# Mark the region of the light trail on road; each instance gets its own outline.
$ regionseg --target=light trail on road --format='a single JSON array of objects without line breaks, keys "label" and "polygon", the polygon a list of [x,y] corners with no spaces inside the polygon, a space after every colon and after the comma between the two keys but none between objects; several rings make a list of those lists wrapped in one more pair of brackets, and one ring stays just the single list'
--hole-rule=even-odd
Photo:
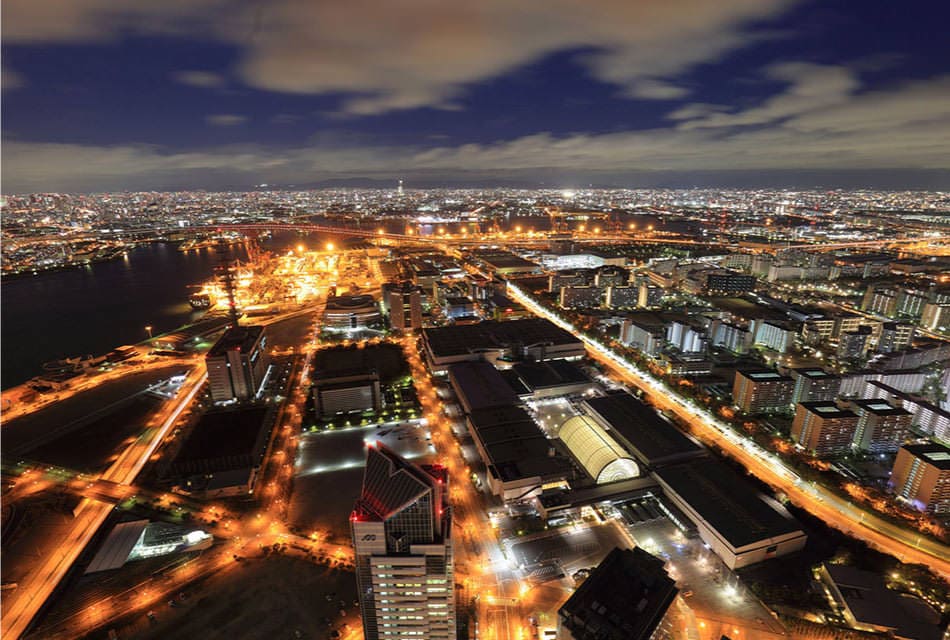
[{"label": "light trail on road", "polygon": [[[85,498],[81,504],[70,531],[54,551],[18,588],[12,595],[7,597],[0,626],[0,636],[7,638],[18,638],[24,633],[33,619],[112,511],[114,505]],[[100,478],[129,486],[183,410],[189,405],[202,386],[207,377],[206,373],[195,376],[193,371],[181,388],[192,387],[179,397],[160,428],[156,429],[145,443],[136,441],[128,447]]]},{"label": "light trail on road", "polygon": [[688,404],[650,374],[641,371],[599,341],[585,336],[569,323],[542,306],[516,285],[509,282],[507,288],[509,296],[537,315],[545,318],[579,338],[596,358],[621,375],[623,379],[645,392],[656,407],[669,410],[695,428],[700,436],[720,447],[729,455],[743,464],[747,470],[774,489],[785,493],[792,502],[833,527],[905,562],[924,564],[943,577],[950,578],[950,547],[894,524],[841,498],[826,488],[806,483],[779,457],[739,434],[705,410]]}]

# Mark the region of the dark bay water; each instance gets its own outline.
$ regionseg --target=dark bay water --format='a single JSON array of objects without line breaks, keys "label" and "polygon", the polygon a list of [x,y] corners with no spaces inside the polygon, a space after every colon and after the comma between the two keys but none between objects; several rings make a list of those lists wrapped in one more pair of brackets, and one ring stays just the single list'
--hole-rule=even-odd
[{"label": "dark bay water", "polygon": [[145,327],[151,325],[155,334],[173,330],[197,316],[187,301],[193,285],[210,278],[217,262],[214,250],[208,249],[181,253],[174,244],[156,243],[134,249],[123,258],[72,269],[4,280],[0,286],[0,384],[5,388],[17,385],[40,373],[42,363],[60,358],[85,354],[103,354],[120,345],[137,343],[147,338]]}]

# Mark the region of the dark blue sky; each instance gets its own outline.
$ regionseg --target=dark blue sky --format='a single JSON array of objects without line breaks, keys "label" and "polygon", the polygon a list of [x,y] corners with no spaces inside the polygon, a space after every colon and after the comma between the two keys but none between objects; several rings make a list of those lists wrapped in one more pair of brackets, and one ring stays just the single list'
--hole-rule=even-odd
[{"label": "dark blue sky", "polygon": [[279,0],[263,4],[234,0],[144,1],[104,10],[96,0],[74,0],[66,5],[10,0],[3,8],[3,192],[133,188],[250,187],[257,183],[316,184],[329,180],[406,178],[419,183],[558,180],[634,186],[645,183],[801,186],[803,180],[821,184],[950,187],[950,47],[945,33],[950,11],[944,3],[804,2],[773,0],[482,3],[476,8],[425,2],[355,2],[339,7]]}]

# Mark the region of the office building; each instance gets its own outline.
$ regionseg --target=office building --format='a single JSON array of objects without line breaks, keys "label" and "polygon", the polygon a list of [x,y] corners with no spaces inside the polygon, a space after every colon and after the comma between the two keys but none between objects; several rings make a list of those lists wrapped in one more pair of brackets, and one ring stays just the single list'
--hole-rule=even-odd
[{"label": "office building", "polygon": [[381,445],[369,447],[361,492],[351,516],[351,528],[364,637],[368,640],[418,638],[422,640],[456,640],[451,506],[448,497],[448,473],[443,467],[415,466]]},{"label": "office building", "polygon": [[910,434],[912,414],[902,407],[893,405],[883,400],[854,400],[852,405],[859,416],[858,424],[853,443],[854,448],[860,451],[872,453],[891,453],[897,451]]},{"label": "office building", "polygon": [[229,328],[209,351],[205,358],[211,395],[214,402],[241,402],[255,399],[263,384],[270,362],[265,331],[263,326],[238,326]]},{"label": "office building", "polygon": [[797,405],[791,429],[792,438],[807,451],[813,455],[820,457],[839,455],[850,452],[859,421],[858,414],[850,410],[841,408],[833,402],[823,401],[821,402],[804,402]]},{"label": "office building", "polygon": [[388,300],[388,307],[390,318],[390,327],[395,330],[406,331],[421,329],[422,325],[422,294],[420,288],[408,283],[403,283],[387,287],[384,292]]},{"label": "office building", "polygon": [[899,449],[891,474],[890,483],[897,495],[919,510],[937,514],[950,514],[950,448],[938,443],[905,445]]},{"label": "office building", "polygon": [[632,549],[614,548],[590,574],[559,610],[559,638],[574,640],[656,640],[669,637],[672,631],[672,624],[667,614],[678,593],[675,582],[664,569],[664,560],[654,557],[639,547]]},{"label": "office building", "polygon": [[836,399],[841,387],[841,377],[827,372],[820,368],[815,367],[793,368],[788,373],[796,383],[791,399],[792,404],[811,401],[830,401]]},{"label": "office building", "polygon": [[326,418],[339,414],[368,411],[380,411],[383,407],[383,395],[381,391],[379,375],[374,371],[354,370],[350,372],[339,372],[315,380],[312,389],[313,400],[316,413],[320,418]]},{"label": "office building", "polygon": [[753,414],[775,412],[789,411],[791,398],[796,382],[790,377],[784,376],[772,370],[736,371],[733,388],[733,404],[745,413]]}]

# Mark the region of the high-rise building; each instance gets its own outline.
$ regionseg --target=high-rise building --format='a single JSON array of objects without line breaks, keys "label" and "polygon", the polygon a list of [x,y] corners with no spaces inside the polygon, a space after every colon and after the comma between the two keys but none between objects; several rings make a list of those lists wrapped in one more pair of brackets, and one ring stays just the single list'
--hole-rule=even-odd
[{"label": "high-rise building", "polygon": [[922,310],[921,326],[926,329],[932,331],[943,331],[950,327],[950,304],[946,303],[938,303],[933,302],[925,304]]},{"label": "high-rise building", "polygon": [[206,355],[205,359],[212,398],[215,402],[237,401],[241,402],[254,399],[262,386],[270,361],[266,346],[267,338],[263,326],[234,326],[228,329]]},{"label": "high-rise building", "polygon": [[837,351],[838,358],[842,360],[861,360],[867,355],[868,345],[872,331],[870,327],[866,326],[860,326],[857,330],[840,333]]},{"label": "high-rise building", "polygon": [[418,638],[422,640],[454,640],[456,636],[451,510],[448,500],[448,473],[443,467],[414,465],[380,444],[369,447],[361,492],[351,516],[351,530],[354,548],[356,572],[364,636],[366,640]]},{"label": "high-rise building", "polygon": [[637,306],[641,308],[655,308],[659,306],[665,292],[663,288],[650,284],[640,283],[638,293],[638,301]]},{"label": "high-rise building", "polygon": [[830,456],[849,452],[858,426],[859,416],[852,411],[838,407],[834,402],[806,402],[798,404],[791,429],[791,434],[794,440],[808,451],[817,456]]},{"label": "high-rise building", "polygon": [[795,383],[793,379],[782,375],[772,370],[756,370],[754,371],[736,371],[733,389],[733,404],[745,412],[751,414],[758,413],[784,411],[788,410]]},{"label": "high-rise building", "polygon": [[910,433],[912,421],[912,414],[904,408],[879,399],[855,400],[852,404],[859,417],[857,430],[854,437],[853,445],[856,450],[874,453],[891,453],[897,451]]},{"label": "high-rise building", "polygon": [[770,321],[765,321],[757,324],[755,335],[755,344],[760,345],[777,352],[781,353],[785,353],[794,346],[796,332],[789,326],[785,323]]},{"label": "high-rise building", "polygon": [[919,510],[939,514],[950,513],[950,448],[937,443],[906,445],[899,449],[891,474],[890,483],[898,495]]},{"label": "high-rise building", "polygon": [[597,286],[588,286],[565,286],[561,288],[560,293],[559,305],[563,308],[567,309],[574,308],[593,308],[600,307],[604,298],[604,289]]},{"label": "high-rise building", "polygon": [[387,305],[390,316],[390,324],[391,328],[402,331],[410,331],[422,328],[422,294],[419,287],[406,282],[401,284],[388,286],[383,293],[387,296]]},{"label": "high-rise building", "polygon": [[830,401],[836,399],[841,387],[841,376],[829,373],[818,367],[792,368],[789,373],[791,378],[796,382],[791,400],[792,404],[810,401]]},{"label": "high-rise building", "polygon": [[913,339],[915,326],[907,323],[888,322],[882,325],[881,333],[876,350],[881,353],[890,353],[898,351],[910,345]]}]

